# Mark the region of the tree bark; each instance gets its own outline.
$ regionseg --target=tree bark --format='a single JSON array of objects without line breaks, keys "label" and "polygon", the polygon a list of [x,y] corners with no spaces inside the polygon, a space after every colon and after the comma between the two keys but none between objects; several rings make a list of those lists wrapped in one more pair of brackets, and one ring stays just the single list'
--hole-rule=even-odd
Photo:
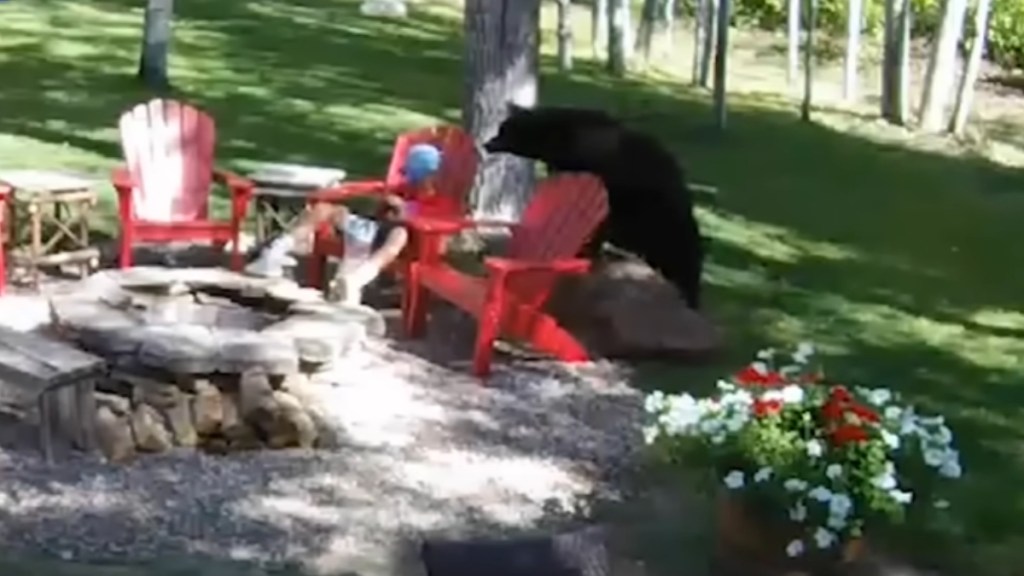
[{"label": "tree bark", "polygon": [[813,98],[813,87],[814,55],[815,51],[814,44],[814,34],[816,30],[817,16],[817,0],[806,0],[806,34],[804,48],[804,95],[801,107],[801,118],[805,121],[810,121]]},{"label": "tree bark", "polygon": [[787,81],[792,88],[796,85],[799,72],[799,47],[801,27],[801,0],[788,0],[787,7]]},{"label": "tree bark", "polygon": [[559,69],[562,71],[568,71],[572,69],[573,63],[573,40],[572,23],[571,19],[572,5],[571,0],[556,0],[557,4],[558,18],[557,30],[558,48],[558,55]]},{"label": "tree bark", "polygon": [[667,54],[672,54],[674,50],[676,0],[664,0],[661,7],[662,11],[661,17],[665,28],[665,37],[664,41]]},{"label": "tree bark", "polygon": [[170,88],[170,83],[168,69],[168,63],[173,13],[173,0],[147,0],[144,18],[143,36],[141,46],[138,72],[137,76],[146,86],[155,91],[161,92]]},{"label": "tree bark", "polygon": [[967,6],[967,0],[944,0],[943,14],[937,37],[933,45],[926,76],[920,115],[920,129],[929,132],[941,131],[947,124],[943,119],[953,93],[956,69],[958,46],[962,33]]},{"label": "tree bark", "polygon": [[714,52],[714,83],[713,98],[716,122],[717,127],[723,131],[727,128],[727,107],[726,103],[727,93],[726,81],[727,77],[728,36],[731,17],[731,0],[718,0],[718,8],[716,18],[716,48]]},{"label": "tree bark", "polygon": [[591,45],[594,59],[603,58],[606,54],[608,39],[609,9],[608,0],[591,0],[591,15],[592,19],[591,26]]},{"label": "tree bark", "polygon": [[629,44],[628,34],[630,9],[628,0],[608,0],[608,16],[609,20],[608,33],[608,71],[617,76],[624,76],[627,68],[627,48]]},{"label": "tree bark", "polygon": [[863,0],[848,0],[848,20],[847,41],[844,68],[844,76],[843,97],[846,102],[851,103],[856,101],[858,89],[858,67],[863,14]]},{"label": "tree bark", "polygon": [[708,89],[711,76],[711,67],[715,52],[717,28],[717,15],[719,8],[719,3],[725,0],[697,0],[695,20],[693,75],[693,84]]},{"label": "tree bark", "polygon": [[[536,104],[538,92],[539,31],[540,0],[466,0],[464,7],[465,57],[466,68],[462,118],[465,127],[480,143],[491,138],[507,115],[509,102],[528,107]],[[518,219],[529,198],[534,182],[533,162],[504,154],[486,156],[481,165],[474,200],[476,214],[484,217]]]},{"label": "tree bark", "polygon": [[884,50],[882,80],[881,114],[884,119],[896,125],[905,125],[909,116],[910,34],[912,19],[912,5],[910,0],[886,0],[885,11]]},{"label": "tree bark", "polygon": [[645,61],[650,59],[652,50],[655,30],[659,16],[659,8],[660,0],[644,0],[642,7],[640,21],[637,29],[636,38],[635,50],[640,52]]},{"label": "tree bark", "polygon": [[967,65],[961,80],[954,112],[950,127],[952,133],[959,136],[964,133],[973,104],[973,100],[976,82],[979,74],[986,43],[991,7],[991,0],[978,0],[974,21],[974,35],[968,57]]}]

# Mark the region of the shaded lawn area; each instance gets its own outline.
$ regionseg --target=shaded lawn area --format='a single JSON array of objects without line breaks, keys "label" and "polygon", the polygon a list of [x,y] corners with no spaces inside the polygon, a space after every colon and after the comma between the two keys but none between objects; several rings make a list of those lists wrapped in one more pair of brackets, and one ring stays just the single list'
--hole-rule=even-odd
[{"label": "shaded lawn area", "polygon": [[[1024,492],[1014,488],[1024,473],[1024,433],[1016,423],[1024,420],[1024,246],[1018,239],[1024,217],[1024,176],[979,158],[952,157],[914,151],[798,122],[792,113],[750,98],[735,97],[728,134],[718,137],[706,125],[711,117],[705,98],[677,85],[648,78],[614,81],[586,61],[572,75],[555,75],[549,61],[541,92],[546,102],[602,106],[659,135],[683,158],[695,180],[717,184],[722,190],[718,208],[701,212],[713,246],[707,271],[710,311],[728,331],[730,348],[716,364],[700,368],[643,365],[638,382],[647,388],[701,389],[766,345],[786,345],[801,339],[814,340],[827,352],[830,372],[852,382],[891,387],[954,419],[968,476],[954,496],[958,522],[948,522],[939,530],[897,535],[902,546],[976,574],[1011,574],[1024,560]],[[178,97],[199,103],[216,117],[220,134],[219,158],[236,169],[258,160],[309,162],[341,166],[356,176],[380,173],[396,132],[440,120],[457,120],[461,89],[461,27],[453,11],[440,6],[404,22],[368,20],[358,15],[355,0],[248,1],[194,0],[179,4],[171,62]],[[0,4],[0,167],[62,167],[104,174],[119,159],[115,128],[118,112],[146,96],[133,80],[142,10],[134,0],[36,0]],[[113,209],[108,190],[101,228],[111,229]],[[675,543],[654,552],[670,564]]]}]

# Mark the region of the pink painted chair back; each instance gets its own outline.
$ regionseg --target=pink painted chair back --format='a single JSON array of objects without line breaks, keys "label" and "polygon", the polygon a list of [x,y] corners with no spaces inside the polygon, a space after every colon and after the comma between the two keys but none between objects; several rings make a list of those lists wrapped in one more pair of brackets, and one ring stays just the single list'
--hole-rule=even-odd
[{"label": "pink painted chair back", "polygon": [[216,133],[214,120],[210,116],[194,107],[171,100],[156,99],[140,104],[122,114],[119,123],[122,147],[128,170],[137,186],[132,193],[133,219],[146,222],[189,222],[206,220],[208,216],[208,203],[213,174]]},{"label": "pink painted chair back", "polygon": [[[606,191],[601,180],[592,175],[580,173],[560,173],[542,180],[537,186],[518,225],[514,229],[504,255],[506,259],[539,262],[552,262],[576,257],[608,214],[609,208]],[[523,302],[529,302],[539,306],[548,297],[557,277],[550,274],[524,274],[513,277],[508,288]]]}]

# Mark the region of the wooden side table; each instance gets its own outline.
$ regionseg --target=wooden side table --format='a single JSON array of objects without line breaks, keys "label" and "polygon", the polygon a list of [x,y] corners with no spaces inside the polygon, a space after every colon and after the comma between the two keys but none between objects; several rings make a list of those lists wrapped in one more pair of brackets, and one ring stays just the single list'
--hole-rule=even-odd
[{"label": "wooden side table", "polygon": [[92,189],[93,182],[78,176],[57,172],[30,170],[0,172],[0,184],[6,183],[13,191],[12,202],[8,202],[9,227],[12,261],[28,268],[33,287],[39,288],[41,266],[79,265],[82,277],[87,276],[99,263],[99,250],[89,244],[89,217],[97,202],[97,195]]},{"label": "wooden side table", "polygon": [[257,169],[246,177],[255,184],[254,193],[254,207],[257,241],[261,242],[273,234],[288,229],[305,208],[310,194],[320,189],[340,184],[346,177],[345,170],[293,164],[260,164]]}]

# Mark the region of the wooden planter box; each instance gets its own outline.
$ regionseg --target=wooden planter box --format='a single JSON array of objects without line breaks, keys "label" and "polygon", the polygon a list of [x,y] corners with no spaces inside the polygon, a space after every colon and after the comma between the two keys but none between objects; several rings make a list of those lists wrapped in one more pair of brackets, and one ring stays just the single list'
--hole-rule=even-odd
[{"label": "wooden planter box", "polygon": [[848,573],[855,563],[864,558],[866,552],[865,543],[862,538],[851,540],[827,550],[817,550],[805,535],[805,552],[801,557],[789,558],[786,554],[787,544],[803,533],[788,520],[784,511],[780,511],[777,518],[755,512],[743,499],[726,493],[720,493],[716,500],[716,525],[714,559],[716,575],[773,576],[840,576]]}]

